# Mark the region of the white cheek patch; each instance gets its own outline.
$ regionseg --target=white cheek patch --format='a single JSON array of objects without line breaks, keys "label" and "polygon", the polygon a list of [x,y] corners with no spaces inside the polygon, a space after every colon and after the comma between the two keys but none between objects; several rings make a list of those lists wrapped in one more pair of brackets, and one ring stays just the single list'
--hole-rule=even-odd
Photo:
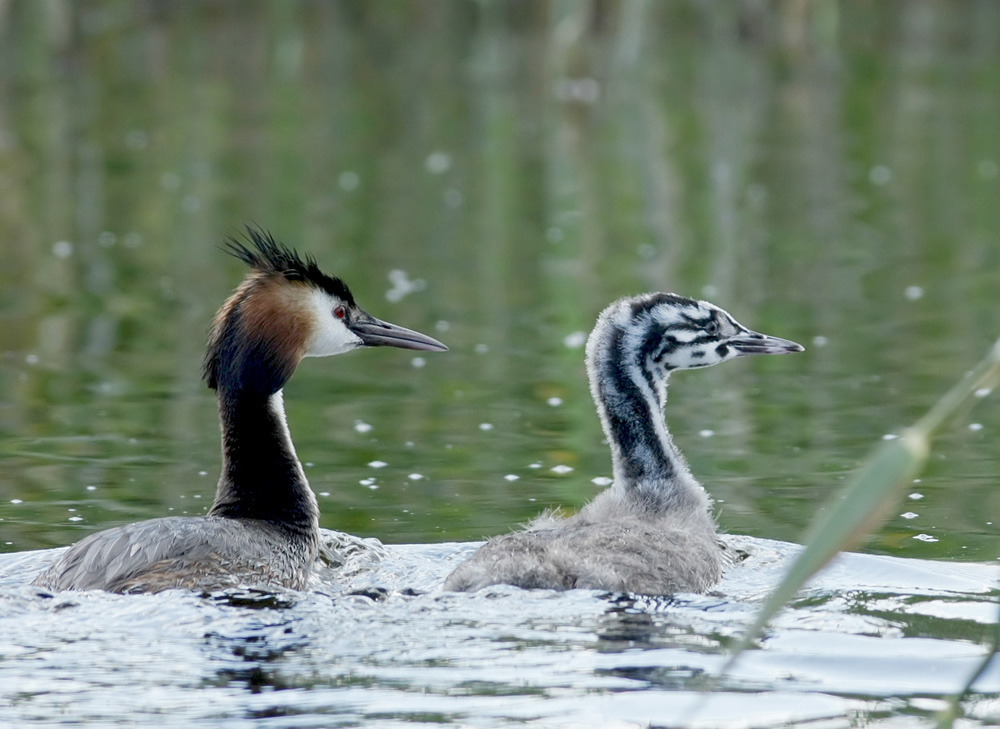
[{"label": "white cheek patch", "polygon": [[678,329],[670,332],[670,335],[679,342],[687,344],[704,335],[703,331],[690,329]]},{"label": "white cheek patch", "polygon": [[675,369],[686,369],[709,365],[715,362],[701,358],[692,357],[692,352],[689,351],[677,352],[672,359],[671,364]]},{"label": "white cheek patch", "polygon": [[679,324],[683,324],[686,320],[682,313],[674,307],[667,307],[661,305],[652,311],[651,315],[657,323],[665,327],[669,328]]},{"label": "white cheek patch", "polygon": [[345,353],[362,345],[361,339],[347,328],[343,322],[335,317],[333,312],[338,302],[322,291],[310,290],[309,304],[312,316],[312,330],[308,339],[304,356],[322,357]]}]

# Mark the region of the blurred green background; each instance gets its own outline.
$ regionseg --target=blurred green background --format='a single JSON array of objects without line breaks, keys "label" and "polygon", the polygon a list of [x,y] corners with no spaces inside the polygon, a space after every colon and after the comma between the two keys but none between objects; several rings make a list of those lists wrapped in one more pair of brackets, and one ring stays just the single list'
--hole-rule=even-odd
[{"label": "blurred green background", "polygon": [[[590,480],[610,473],[609,457],[585,382],[582,341],[600,310],[618,296],[658,289],[709,299],[751,328],[804,343],[806,354],[733,363],[673,378],[667,420],[692,468],[716,499],[725,530],[791,541],[876,440],[916,418],[1000,336],[1000,8],[994,0],[657,2],[639,0],[328,2],[0,1],[0,550],[65,545],[98,528],[171,513],[202,514],[211,502],[220,457],[214,396],[198,378],[205,335],[212,314],[244,272],[216,247],[225,236],[254,221],[348,281],[362,306],[382,318],[438,336],[452,348],[446,355],[375,351],[305,362],[285,392],[292,434],[323,511],[323,526],[399,543],[475,539],[507,530],[550,505],[577,507],[601,489]],[[930,466],[870,549],[903,556],[994,561],[998,553],[1000,422],[995,395],[956,423],[938,443]]]}]

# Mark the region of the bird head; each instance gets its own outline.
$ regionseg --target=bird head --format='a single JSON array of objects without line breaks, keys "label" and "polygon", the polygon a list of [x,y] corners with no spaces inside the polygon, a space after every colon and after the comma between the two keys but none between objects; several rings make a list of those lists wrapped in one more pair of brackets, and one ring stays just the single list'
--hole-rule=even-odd
[{"label": "bird head", "polygon": [[311,257],[301,258],[295,251],[276,242],[269,233],[248,226],[245,241],[229,238],[224,246],[227,251],[250,266],[250,273],[219,310],[214,319],[204,366],[204,375],[210,388],[231,391],[254,391],[269,395],[282,387],[303,357],[336,355],[364,347],[388,346],[421,351],[446,351],[447,347],[429,336],[377,319],[358,306],[350,290],[341,279],[324,274]]},{"label": "bird head", "polygon": [[614,359],[626,366],[635,366],[650,380],[662,382],[671,371],[706,367],[739,357],[758,354],[783,354],[803,351],[803,347],[795,342],[749,330],[716,305],[667,293],[652,293],[622,299],[609,306],[600,316],[594,330],[587,341],[588,360],[593,366],[603,359]]}]

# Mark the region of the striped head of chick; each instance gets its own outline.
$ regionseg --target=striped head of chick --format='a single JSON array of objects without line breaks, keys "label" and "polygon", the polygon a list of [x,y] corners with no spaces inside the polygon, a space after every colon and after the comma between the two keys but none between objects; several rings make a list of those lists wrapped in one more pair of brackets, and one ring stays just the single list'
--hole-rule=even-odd
[{"label": "striped head of chick", "polygon": [[669,293],[653,293],[620,299],[602,312],[587,344],[588,366],[594,373],[624,368],[633,382],[648,382],[655,389],[674,370],[702,368],[743,356],[762,354],[784,354],[804,351],[800,345],[792,341],[755,332],[741,324],[725,310],[709,302],[696,300]]}]

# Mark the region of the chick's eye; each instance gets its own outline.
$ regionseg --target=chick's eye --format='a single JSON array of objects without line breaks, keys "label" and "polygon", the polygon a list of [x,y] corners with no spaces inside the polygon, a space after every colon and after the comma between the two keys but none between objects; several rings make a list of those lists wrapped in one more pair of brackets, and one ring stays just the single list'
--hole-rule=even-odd
[{"label": "chick's eye", "polygon": [[717,320],[713,319],[704,326],[704,331],[711,336],[717,335],[719,331],[719,324]]},{"label": "chick's eye", "polygon": [[334,317],[341,320],[345,319],[347,314],[346,307],[342,305],[338,305],[338,306],[334,308],[333,313]]}]

